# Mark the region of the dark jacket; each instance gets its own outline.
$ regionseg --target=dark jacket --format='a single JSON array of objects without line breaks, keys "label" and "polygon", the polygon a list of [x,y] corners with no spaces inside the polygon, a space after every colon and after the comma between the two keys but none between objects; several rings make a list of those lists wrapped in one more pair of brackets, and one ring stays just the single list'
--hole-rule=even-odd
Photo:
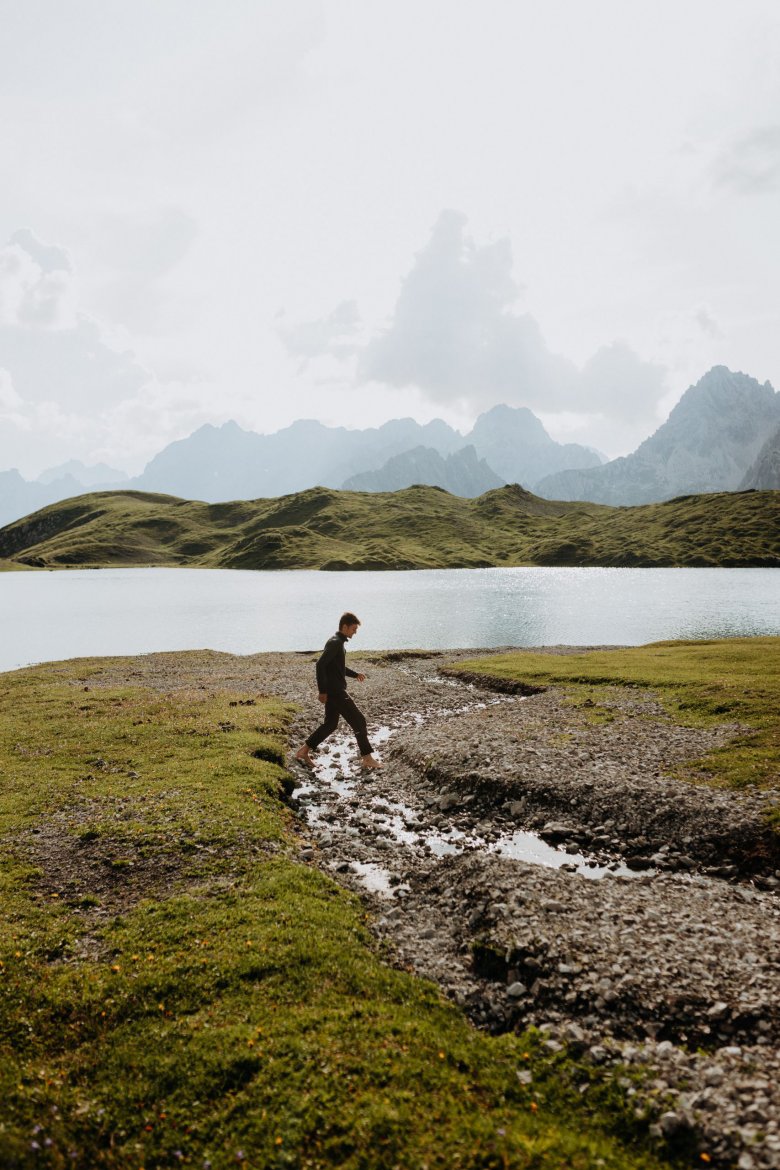
[{"label": "dark jacket", "polygon": [[316,666],[316,677],[319,694],[329,694],[346,693],[346,677],[354,678],[359,677],[357,673],[346,666],[346,657],[345,646],[347,639],[342,633],[338,632],[327,641]]}]

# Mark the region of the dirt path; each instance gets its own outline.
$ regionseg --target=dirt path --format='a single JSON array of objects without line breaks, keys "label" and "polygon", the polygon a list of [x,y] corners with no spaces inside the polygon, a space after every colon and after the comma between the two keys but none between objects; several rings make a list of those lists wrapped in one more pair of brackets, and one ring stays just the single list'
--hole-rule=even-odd
[{"label": "dirt path", "polygon": [[[773,794],[726,793],[668,778],[671,769],[728,740],[737,728],[693,729],[673,725],[652,696],[614,690],[610,722],[595,723],[554,689],[529,697],[497,694],[439,675],[440,667],[475,653],[350,659],[369,679],[352,691],[369,718],[369,732],[385,765],[383,772],[360,776],[352,735],[338,733],[325,745],[312,774],[289,762],[299,784],[292,800],[302,819],[302,857],[360,893],[374,911],[374,927],[394,960],[437,982],[482,1027],[495,1031],[536,1025],[553,1048],[566,1044],[586,1061],[633,1068],[643,1075],[627,1083],[638,1111],[671,1138],[702,1134],[713,1166],[780,1167],[780,887],[761,813]],[[186,672],[167,655],[135,660],[146,685],[228,687],[280,694],[300,708],[293,747],[318,723],[322,710],[313,691],[313,655],[210,656],[208,671],[193,661]]]}]

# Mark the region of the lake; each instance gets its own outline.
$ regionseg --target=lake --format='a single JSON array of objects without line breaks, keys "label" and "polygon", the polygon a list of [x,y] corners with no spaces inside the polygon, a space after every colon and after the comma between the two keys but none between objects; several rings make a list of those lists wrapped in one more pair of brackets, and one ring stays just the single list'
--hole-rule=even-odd
[{"label": "lake", "polygon": [[640,644],[653,640],[780,634],[780,572],[772,569],[683,569],[511,568],[385,572],[251,571],[153,568],[0,573],[0,671],[38,662],[84,656],[137,654],[152,651],[208,648],[242,654],[266,651],[317,649],[333,631],[343,609],[355,610],[363,623],[352,649],[489,647],[502,646]]}]

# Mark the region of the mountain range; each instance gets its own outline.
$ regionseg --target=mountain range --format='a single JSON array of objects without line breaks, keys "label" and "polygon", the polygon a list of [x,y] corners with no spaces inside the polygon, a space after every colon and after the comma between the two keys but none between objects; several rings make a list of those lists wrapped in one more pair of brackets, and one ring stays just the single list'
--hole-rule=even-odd
[{"label": "mountain range", "polygon": [[[204,425],[188,437],[169,444],[148,463],[142,474],[129,480],[96,482],[91,468],[89,480],[81,472],[81,487],[162,492],[209,502],[276,497],[316,486],[340,488],[361,474],[373,473],[372,486],[352,490],[391,490],[424,481],[465,496],[474,496],[511,480],[531,488],[540,477],[566,468],[586,468],[600,465],[601,457],[592,449],[576,444],[557,444],[529,409],[497,406],[479,417],[472,431],[465,436],[439,419],[421,425],[411,418],[390,421],[377,428],[353,429],[327,426],[315,420],[299,420],[277,432],[265,435],[245,430],[232,420],[220,426]],[[73,463],[45,472],[25,495],[24,482],[17,472],[0,473],[0,526],[41,507],[79,493],[80,487],[73,488],[78,467]],[[475,449],[475,458],[463,452],[470,446]]]},{"label": "mountain range", "polygon": [[775,469],[773,482],[771,450],[761,461],[763,447],[780,426],[780,396],[767,381],[763,385],[753,378],[718,365],[685,392],[665,423],[633,453],[595,468],[568,470],[542,478],[535,487],[539,494],[551,499],[597,502],[614,505],[633,505],[673,498],[678,495],[738,490],[741,486],[763,488],[780,487]]},{"label": "mountain range", "polygon": [[498,405],[482,414],[465,436],[439,419],[423,425],[410,418],[392,420],[376,428],[351,430],[302,419],[268,436],[245,430],[232,420],[221,426],[206,425],[165,447],[132,479],[104,465],[88,467],[74,460],[43,472],[36,482],[26,482],[16,470],[0,472],[0,526],[56,501],[76,496],[86,488],[159,492],[211,502],[277,497],[317,486],[369,492],[396,491],[420,482],[472,498],[506,483],[517,483],[545,498],[622,505],[646,503],[703,492],[780,488],[780,394],[749,376],[717,365],[686,391],[665,422],[630,455],[606,462],[590,447],[555,442],[531,410]]}]

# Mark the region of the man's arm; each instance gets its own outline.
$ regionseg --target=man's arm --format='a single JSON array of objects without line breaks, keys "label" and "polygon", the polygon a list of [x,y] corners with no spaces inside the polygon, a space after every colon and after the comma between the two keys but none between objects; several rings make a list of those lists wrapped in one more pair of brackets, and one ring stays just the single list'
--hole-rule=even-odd
[{"label": "man's arm", "polygon": [[328,689],[327,677],[328,667],[329,663],[333,660],[334,652],[334,645],[329,641],[326,645],[316,665],[316,678],[318,690],[320,695],[326,694]]}]

